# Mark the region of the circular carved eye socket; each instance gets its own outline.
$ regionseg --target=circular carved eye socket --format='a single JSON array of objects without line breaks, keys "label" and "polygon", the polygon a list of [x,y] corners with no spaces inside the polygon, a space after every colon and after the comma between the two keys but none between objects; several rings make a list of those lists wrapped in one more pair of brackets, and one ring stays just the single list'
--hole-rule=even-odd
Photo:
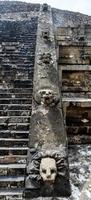
[{"label": "circular carved eye socket", "polygon": [[42,169],[42,173],[46,174],[46,170],[44,169]]},{"label": "circular carved eye socket", "polygon": [[56,170],[55,169],[51,169],[51,174],[57,173],[56,172]]}]

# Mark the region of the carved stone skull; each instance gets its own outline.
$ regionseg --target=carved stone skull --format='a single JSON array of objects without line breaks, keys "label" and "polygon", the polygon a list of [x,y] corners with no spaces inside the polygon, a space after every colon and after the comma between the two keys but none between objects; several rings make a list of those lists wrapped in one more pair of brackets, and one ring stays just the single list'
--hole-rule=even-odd
[{"label": "carved stone skull", "polygon": [[53,92],[51,90],[47,89],[46,89],[42,91],[41,92],[41,104],[49,105],[53,102],[54,98]]},{"label": "carved stone skull", "polygon": [[59,102],[59,96],[56,95],[58,94],[54,94],[56,93],[52,90],[48,89],[42,89],[38,91],[38,95],[36,96],[39,96],[39,100],[37,101],[40,101],[41,104],[47,106],[53,106]]},{"label": "carved stone skull", "polygon": [[40,175],[43,181],[47,183],[50,183],[51,184],[55,182],[55,180],[57,173],[57,168],[55,159],[48,157],[46,158],[42,158],[40,165]]}]

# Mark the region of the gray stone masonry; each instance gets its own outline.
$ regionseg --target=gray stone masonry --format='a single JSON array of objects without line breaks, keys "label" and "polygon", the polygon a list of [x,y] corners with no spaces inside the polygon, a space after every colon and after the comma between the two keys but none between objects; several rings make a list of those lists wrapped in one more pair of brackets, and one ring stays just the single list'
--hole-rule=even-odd
[{"label": "gray stone masonry", "polygon": [[[65,129],[63,115],[62,111],[61,94],[59,91],[58,72],[56,58],[55,42],[54,38],[52,18],[51,12],[51,8],[45,4],[41,8],[39,17],[37,34],[36,51],[35,60],[34,79],[33,100],[32,109],[32,113],[30,127],[29,143],[29,147],[27,159],[27,174],[25,184],[24,199],[30,199],[40,197],[45,197],[70,196],[69,172],[68,163],[67,140],[66,130]],[[52,184],[48,182],[46,183],[41,176],[40,171],[40,163],[43,158],[51,158],[55,160],[57,168],[57,173],[56,178]],[[49,167],[49,162],[48,165]]]}]

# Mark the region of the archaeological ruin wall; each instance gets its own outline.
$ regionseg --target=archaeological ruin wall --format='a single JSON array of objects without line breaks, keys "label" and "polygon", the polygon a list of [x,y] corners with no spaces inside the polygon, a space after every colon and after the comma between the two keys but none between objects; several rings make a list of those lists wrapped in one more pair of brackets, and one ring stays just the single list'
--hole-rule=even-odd
[{"label": "archaeological ruin wall", "polygon": [[[0,1],[0,200],[22,200],[25,189],[26,163],[27,154],[29,139],[29,137],[31,142],[31,136],[29,136],[31,115],[33,107],[32,101],[33,93],[34,67],[38,22],[40,11],[40,4],[35,4],[16,2],[5,2]],[[82,188],[88,177],[91,172],[90,166],[91,160],[91,106],[91,82],[90,78],[91,72],[91,17],[83,14],[60,10],[53,8],[51,10],[51,15],[53,22],[53,30],[55,34],[55,42],[57,63],[59,72],[58,74],[59,78],[59,86],[58,84],[59,93],[61,92],[63,113],[65,127],[67,132],[68,146],[69,167],[72,196],[73,200],[79,200]],[[42,37],[46,40],[49,36],[48,30],[42,32]],[[48,60],[51,62],[51,58],[49,54],[46,60],[46,57],[44,53],[43,60],[41,57],[40,62]],[[59,95],[55,99],[54,103],[59,101]],[[58,94],[56,88],[54,88],[55,94]],[[40,94],[39,97],[36,101],[40,101]],[[45,102],[43,98],[42,104]]]}]

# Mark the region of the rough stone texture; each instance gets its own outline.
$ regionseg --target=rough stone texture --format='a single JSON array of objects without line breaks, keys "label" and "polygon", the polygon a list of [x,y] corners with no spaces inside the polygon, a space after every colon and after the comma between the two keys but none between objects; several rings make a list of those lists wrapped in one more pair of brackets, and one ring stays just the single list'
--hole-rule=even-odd
[{"label": "rough stone texture", "polygon": [[[55,30],[56,38],[58,45],[58,55],[59,73],[59,77],[60,89],[62,92],[65,110],[66,124],[68,136],[68,140],[69,144],[71,144],[78,143],[78,144],[82,143],[84,144],[91,143],[90,120],[91,94],[91,40],[91,25],[90,21],[89,21],[91,17],[84,16],[84,21],[83,25],[81,20],[82,16],[81,14],[74,13],[74,17],[72,12],[70,13],[70,25],[69,27],[66,23],[65,25],[65,19],[68,24],[69,24],[69,22],[66,18],[69,13],[65,11],[65,15],[62,19],[64,20],[64,24],[63,28],[61,22],[59,22],[60,26]],[[61,11],[57,13],[56,14],[56,10],[53,15],[54,17],[58,17],[60,12],[60,15],[62,15]],[[88,17],[88,23],[86,20]],[[56,23],[54,19],[54,24]],[[75,20],[74,22],[74,18],[75,16]]]},{"label": "rough stone texture", "polygon": [[[69,161],[70,177],[71,187],[72,191],[72,195],[68,198],[59,197],[55,198],[55,197],[48,198],[44,198],[40,197],[36,199],[37,200],[80,200],[81,194],[81,190],[83,194],[84,189],[83,189],[85,184],[88,180],[88,178],[91,172],[91,147],[90,145],[86,146],[88,145],[73,145],[75,146],[70,146],[69,149]],[[91,196],[91,190],[90,192],[90,198]],[[33,200],[35,200],[35,199],[33,197]]]},{"label": "rough stone texture", "polygon": [[[51,14],[51,10],[49,8],[49,11],[45,13],[41,12],[40,11],[39,19],[37,36],[36,47],[35,67],[34,76],[34,90],[33,94],[35,101],[39,104],[40,104],[44,97],[42,96],[46,95],[45,99],[46,98],[49,98],[54,104],[58,102],[60,99],[59,89],[58,82],[58,74],[56,58],[55,47],[55,43],[53,29],[52,18]],[[49,34],[47,39],[45,38],[44,38],[43,34],[47,32],[47,30]],[[49,96],[50,94],[50,98]],[[51,101],[50,103],[52,103]]]},{"label": "rough stone texture", "polygon": [[[2,189],[0,189],[0,200],[18,200],[22,199],[23,188],[17,189],[17,184],[19,187],[19,174],[23,175],[25,171],[25,166],[21,165],[26,162],[27,146],[29,130],[29,125],[25,123],[30,121],[31,101],[30,101],[32,94],[32,83],[29,88],[30,80],[33,73],[33,65],[29,65],[30,61],[33,64],[34,60],[33,56],[34,54],[35,40],[36,36],[37,16],[39,15],[39,11],[40,5],[36,4],[30,4],[18,2],[10,2],[0,1],[0,59],[2,65],[0,68],[0,83],[0,123],[0,146],[3,146],[0,149],[0,175],[4,175],[6,177],[12,174],[13,179],[15,176],[13,187],[12,184],[12,179],[9,179],[9,185],[7,180],[7,188],[6,186]],[[73,168],[71,178],[74,184],[75,177],[77,179],[76,186],[73,184],[72,188],[73,192],[72,200],[79,200],[79,195],[82,191],[78,189],[78,185],[79,181],[82,189],[86,180],[91,172],[90,168],[91,160],[91,151],[90,146],[87,145],[82,147],[75,146],[75,147],[69,150],[71,159],[69,160],[70,166],[70,171],[72,167]],[[66,11],[55,9],[53,9],[53,16],[55,28],[58,27],[69,27],[67,26],[74,27],[74,31],[82,28],[78,25],[91,25],[91,17],[83,14]],[[68,92],[62,94],[63,98],[63,101],[70,102],[83,101],[91,101],[91,93],[81,92],[75,92],[77,93],[72,92],[68,93]],[[65,65],[67,64],[61,66],[62,69],[71,70],[91,70],[91,65]],[[17,59],[20,60],[15,54],[13,64],[13,53],[19,54],[19,50],[22,58],[29,51],[30,58],[28,63],[22,59],[20,64],[17,63]],[[29,50],[27,50],[28,46],[23,47],[26,36],[26,34],[28,39]],[[16,82],[16,87],[14,87],[12,78],[18,77],[20,81]],[[67,40],[66,44],[69,44],[73,42],[72,37],[79,44],[77,38],[72,36],[71,40]],[[25,27],[29,28],[30,37],[24,32]],[[25,81],[22,82],[22,78],[26,79],[28,78],[29,82],[27,82],[27,88],[25,88]],[[87,41],[88,45],[91,44],[90,33]],[[23,41],[23,35],[20,37],[22,30],[25,36]],[[0,176],[0,186],[1,188],[2,179],[3,177]],[[15,30],[17,29],[18,33],[16,38]],[[28,20],[28,24],[25,25],[25,21]],[[76,144],[79,139],[75,138]],[[86,26],[85,35],[88,29]],[[17,126],[17,122],[20,122],[19,126]],[[84,134],[82,142],[86,136]],[[89,126],[83,131],[88,130]],[[80,36],[80,32],[78,31],[78,36]],[[29,45],[33,42],[33,46]],[[14,166],[10,165],[14,162]],[[81,183],[80,181],[80,177],[82,177]],[[32,25],[36,23],[35,27]],[[40,197],[39,200],[44,199]],[[77,37],[77,31],[75,35]],[[16,64],[18,68],[16,70]],[[10,144],[11,148],[8,147]],[[18,166],[15,164],[19,163]],[[20,41],[18,42],[18,37]],[[80,45],[82,42],[80,40]],[[73,137],[71,137],[71,142]],[[3,30],[1,27],[4,27]],[[73,161],[76,160],[76,163]],[[9,31],[11,28],[11,32]],[[49,198],[46,199],[49,200]]]},{"label": "rough stone texture", "polygon": [[77,92],[75,91],[80,92],[91,92],[91,82],[90,78],[91,74],[91,71],[79,71],[81,70],[77,71],[73,70],[74,71],[70,70],[72,71],[68,70],[70,71],[63,70],[62,77],[62,87],[63,85],[62,90],[64,92],[69,92],[70,89],[70,92]]},{"label": "rough stone texture", "polygon": [[[58,174],[54,185],[54,192],[52,191],[55,197],[56,195],[57,197],[60,192],[60,195],[69,195],[69,184],[68,179],[69,177],[67,163],[66,137],[62,118],[61,111],[56,108],[46,109],[42,107],[41,106],[38,110],[34,110],[37,112],[34,112],[31,119],[30,138],[29,147],[30,145],[30,153],[28,154],[28,158],[27,173],[30,175],[26,181],[26,188],[27,188],[31,189],[31,193],[29,193],[33,196],[31,187],[36,189],[37,193],[38,194],[33,194],[37,196],[38,196],[41,189],[42,191],[43,189],[43,194],[41,190],[41,195],[44,196],[51,196],[51,192],[50,194],[43,188],[44,186],[43,181],[41,185],[40,186],[41,181],[39,177],[39,166],[40,160],[44,157],[51,157],[55,159],[58,164]],[[61,191],[59,186],[57,185],[61,185]],[[66,187],[64,189],[64,183]],[[38,186],[40,188],[37,190]],[[36,175],[36,176],[33,175],[37,174]]]},{"label": "rough stone texture", "polygon": [[79,13],[69,11],[65,10],[61,10],[53,8],[53,19],[55,28],[60,27],[69,27],[67,26],[72,27],[76,27],[80,25],[80,26],[84,24],[90,24],[91,26],[91,16],[86,15]]},{"label": "rough stone texture", "polygon": [[[72,192],[72,196],[69,198],[52,198],[46,198],[40,197],[32,200],[35,200],[68,200],[80,200],[80,198],[81,192],[91,172],[91,146],[89,145],[74,145],[69,147],[69,162],[70,176]],[[13,190],[10,196],[11,189],[9,190],[8,188],[8,192],[6,189],[7,199],[6,198],[5,191],[4,189],[3,196],[0,196],[1,200],[19,200],[17,199],[22,200],[22,193],[23,191],[20,192],[20,196],[19,194],[19,190],[16,190],[14,194]],[[17,193],[18,191],[18,195]]]},{"label": "rough stone texture", "polygon": [[[34,79],[34,85],[33,98],[34,96],[32,111],[30,128],[29,143],[29,149],[27,163],[27,176],[25,182],[25,199],[41,196],[49,197],[52,196],[69,196],[70,194],[69,174],[68,165],[67,141],[66,131],[65,128],[62,110],[61,99],[59,91],[58,82],[58,73],[56,59],[55,43],[54,39],[51,14],[51,9],[48,5],[47,12],[43,11],[43,7],[41,7],[39,19],[38,24],[36,48],[35,62]],[[47,184],[43,181],[39,171],[41,159],[46,158],[46,157],[55,159],[57,166],[57,174],[54,184]],[[43,96],[45,91],[46,90],[52,91],[53,100],[46,104],[46,100],[42,102],[43,98],[47,98],[47,100],[50,100],[50,94],[47,93],[48,96],[46,97]],[[45,39],[41,34],[46,31],[46,28],[49,32],[49,38]],[[47,54],[51,55],[49,57],[43,56]],[[43,92],[43,94],[40,93],[41,89]],[[42,62],[41,56],[44,60]],[[41,63],[39,62],[41,58]]]},{"label": "rough stone texture", "polygon": [[75,146],[70,146],[69,149],[69,161],[70,165],[69,163],[70,173],[71,185],[72,191],[72,200],[79,200],[80,198],[81,192],[83,188],[83,187],[87,180],[91,172],[91,145],[79,145]]},{"label": "rough stone texture", "polygon": [[89,177],[86,182],[86,183],[83,188],[81,195],[80,200],[85,200],[83,199],[90,200],[91,198],[91,173]]},{"label": "rough stone texture", "polygon": [[5,14],[9,13],[14,14],[12,13],[24,12],[39,11],[40,7],[40,4],[32,4],[23,2],[15,1],[0,1],[0,13],[2,14],[6,13]]},{"label": "rough stone texture", "polygon": [[87,102],[82,103],[82,102],[77,103],[78,102],[74,103],[69,103],[69,106],[67,107],[66,124],[67,130],[69,137],[69,143],[72,143],[73,140],[73,143],[77,141],[78,144],[82,143],[84,144],[91,143],[91,130],[90,126],[91,122],[90,115],[91,117],[90,111],[91,113],[91,103],[89,102],[85,103]]},{"label": "rough stone texture", "polygon": [[[24,180],[25,166],[27,150],[29,129],[30,120],[31,112],[32,94],[33,80],[33,71],[35,52],[36,35],[37,25],[37,15],[33,15],[34,10],[38,10],[40,6],[33,6],[27,7],[27,4],[20,3],[16,2],[0,2],[0,17],[1,15],[0,22],[0,196],[3,195],[8,192],[8,194],[19,194],[23,190],[24,186]],[[25,15],[25,17],[21,17],[25,9],[25,14],[29,10],[29,18]],[[7,194],[5,198],[8,199]],[[1,196],[1,200],[4,197]]]}]

